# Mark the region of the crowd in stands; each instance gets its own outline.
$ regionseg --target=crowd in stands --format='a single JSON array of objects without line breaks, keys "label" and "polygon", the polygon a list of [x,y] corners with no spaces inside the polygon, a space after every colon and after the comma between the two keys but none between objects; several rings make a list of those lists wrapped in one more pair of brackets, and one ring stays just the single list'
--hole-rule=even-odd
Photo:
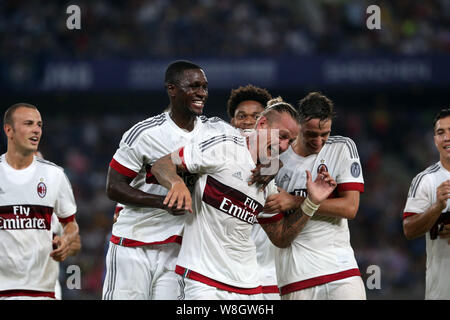
[{"label": "crowd in stands", "polygon": [[[365,54],[377,52],[407,54],[450,53],[450,3],[446,0],[421,1],[417,0],[380,1],[356,0],[276,0],[146,0],[112,1],[102,0],[92,1],[82,0],[75,2],[81,8],[81,30],[69,30],[66,26],[68,1],[6,0],[0,3],[0,55],[5,59],[23,56],[44,59],[51,57],[75,58],[136,57],[212,56],[219,57],[292,56],[312,54]],[[381,30],[369,31],[365,22],[369,16],[366,11],[370,4],[379,4],[381,15]]]}]

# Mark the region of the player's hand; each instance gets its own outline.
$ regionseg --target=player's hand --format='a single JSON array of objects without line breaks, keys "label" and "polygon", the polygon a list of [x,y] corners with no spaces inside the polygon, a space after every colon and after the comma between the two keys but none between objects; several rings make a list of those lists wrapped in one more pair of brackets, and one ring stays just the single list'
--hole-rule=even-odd
[{"label": "player's hand", "polygon": [[192,213],[192,206],[191,208],[192,200],[191,195],[189,191],[184,182],[176,182],[172,184],[171,188],[168,193],[163,202],[163,205],[172,210],[177,209],[175,210],[181,211],[179,210],[184,210],[188,211]]},{"label": "player's hand", "polygon": [[60,262],[64,261],[69,255],[70,251],[70,247],[68,242],[64,236],[55,236],[53,240],[52,239],[52,244],[54,249],[50,254],[50,255],[55,261]]},{"label": "player's hand", "polygon": [[301,201],[305,199],[302,197],[297,197],[290,194],[281,188],[277,187],[279,194],[273,194],[267,197],[263,210],[263,212],[268,213],[276,213],[288,211],[294,209],[298,209],[303,201]]},{"label": "player's hand", "polygon": [[437,198],[436,204],[440,210],[441,211],[445,209],[447,205],[447,201],[450,197],[450,180],[446,180],[439,185],[436,190],[436,200]]},{"label": "player's hand", "polygon": [[255,183],[259,190],[264,190],[264,189],[276,175],[281,167],[283,166],[283,164],[280,159],[278,165],[278,170],[272,174],[270,175],[261,174],[261,170],[264,168],[269,168],[272,164],[273,166],[272,162],[268,164],[257,164],[255,168],[251,170],[252,174],[248,183],[249,187]]},{"label": "player's hand", "polygon": [[177,209],[177,205],[175,202],[174,207],[170,208],[164,204],[162,208],[168,212],[170,214],[176,216],[183,215],[187,212],[186,211],[184,207],[181,209]]},{"label": "player's hand", "polygon": [[312,180],[312,176],[310,172],[306,170],[307,177],[307,181],[306,183],[308,196],[313,203],[319,204],[323,201],[328,198],[335,188],[337,184],[327,171],[321,171],[317,176],[314,182]]}]

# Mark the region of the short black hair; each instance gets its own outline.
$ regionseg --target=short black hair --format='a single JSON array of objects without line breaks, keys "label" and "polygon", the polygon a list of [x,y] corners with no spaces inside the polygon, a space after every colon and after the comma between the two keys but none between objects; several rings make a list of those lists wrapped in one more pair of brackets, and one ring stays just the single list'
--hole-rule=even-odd
[{"label": "short black hair", "polygon": [[436,127],[436,124],[438,120],[445,118],[449,116],[450,116],[450,108],[446,108],[448,109],[441,109],[437,115],[435,117],[433,121],[433,131]]},{"label": "short black hair", "polygon": [[329,119],[332,120],[335,118],[336,114],[334,110],[334,105],[332,101],[320,92],[310,92],[307,96],[300,100],[298,104],[298,111],[301,124],[312,119],[318,119],[321,121]]},{"label": "short black hair", "polygon": [[196,64],[186,60],[178,60],[173,62],[167,67],[165,75],[165,84],[174,84],[178,82],[179,82],[180,78],[179,78],[185,70],[198,69],[203,69],[198,65]]},{"label": "short black hair", "polygon": [[238,105],[243,101],[251,100],[252,101],[256,101],[262,104],[263,107],[266,108],[268,101],[272,99],[271,94],[265,89],[249,84],[246,86],[241,86],[236,89],[232,89],[227,103],[227,112],[229,117],[233,119]]},{"label": "short black hair", "polygon": [[12,105],[5,111],[3,121],[4,124],[8,124],[12,126],[13,126],[13,115],[16,110],[20,107],[24,107],[33,109],[37,110],[37,107],[31,104],[22,102],[21,103],[17,103]]}]

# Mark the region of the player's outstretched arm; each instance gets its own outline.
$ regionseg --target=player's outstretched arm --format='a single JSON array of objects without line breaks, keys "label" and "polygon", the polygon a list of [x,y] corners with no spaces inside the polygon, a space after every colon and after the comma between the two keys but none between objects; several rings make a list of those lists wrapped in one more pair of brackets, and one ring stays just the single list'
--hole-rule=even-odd
[{"label": "player's outstretched arm", "polygon": [[[151,171],[161,185],[170,190],[162,203],[169,208],[173,208],[175,206],[177,210],[186,210],[192,213],[192,209],[191,205],[192,201],[191,195],[186,185],[181,177],[177,174],[177,170],[186,171],[179,158],[178,151],[176,151],[157,160],[153,165]],[[177,166],[174,161],[178,163]]]},{"label": "player's outstretched arm", "polygon": [[287,248],[292,242],[303,229],[309,220],[317,210],[322,202],[331,194],[337,185],[327,171],[319,174],[314,182],[312,180],[310,171],[306,171],[307,177],[307,188],[308,196],[299,208],[294,213],[284,216],[283,219],[273,223],[261,223],[261,225],[274,245],[281,248]]}]

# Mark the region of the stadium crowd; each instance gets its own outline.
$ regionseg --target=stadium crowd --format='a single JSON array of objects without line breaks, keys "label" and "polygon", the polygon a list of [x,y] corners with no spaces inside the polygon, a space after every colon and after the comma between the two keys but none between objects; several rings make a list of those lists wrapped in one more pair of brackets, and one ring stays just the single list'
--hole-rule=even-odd
[{"label": "stadium crowd", "polygon": [[[9,0],[0,2],[0,54],[3,59],[23,57],[42,59],[50,57],[75,58],[195,56],[233,57],[279,55],[297,56],[307,54],[325,53],[338,54],[397,53],[401,54],[446,53],[450,52],[450,33],[448,28],[450,12],[450,3],[445,0],[423,1],[413,0],[387,1],[347,0],[343,1],[329,0],[310,1],[306,0],[256,1],[221,0],[189,0],[77,1],[81,9],[82,20],[81,31],[68,33],[66,27],[68,1],[25,1]],[[366,8],[372,4],[377,4],[381,7],[382,27],[378,32],[366,33]]]}]

